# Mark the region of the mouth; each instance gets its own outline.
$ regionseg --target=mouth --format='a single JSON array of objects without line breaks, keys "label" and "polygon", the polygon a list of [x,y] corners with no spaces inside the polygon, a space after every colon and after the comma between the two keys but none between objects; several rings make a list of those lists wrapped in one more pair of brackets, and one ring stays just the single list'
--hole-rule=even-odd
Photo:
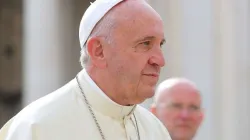
[{"label": "mouth", "polygon": [[157,73],[148,73],[143,75],[148,76],[155,78],[158,78],[159,76],[159,74]]},{"label": "mouth", "polygon": [[190,128],[190,125],[184,124],[180,125],[178,125],[178,127],[183,128]]}]

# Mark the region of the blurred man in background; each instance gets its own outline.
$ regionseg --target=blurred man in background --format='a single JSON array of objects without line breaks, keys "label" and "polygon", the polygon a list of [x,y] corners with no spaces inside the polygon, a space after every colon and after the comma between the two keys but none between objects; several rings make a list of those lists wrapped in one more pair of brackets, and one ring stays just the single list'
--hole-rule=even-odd
[{"label": "blurred man in background", "polygon": [[152,113],[156,115],[163,123],[167,128],[173,140],[192,140],[196,133],[203,119],[203,113],[201,107],[202,101],[199,91],[194,83],[186,79],[182,78],[174,78],[163,81],[159,86],[156,91],[154,103],[151,107]]}]

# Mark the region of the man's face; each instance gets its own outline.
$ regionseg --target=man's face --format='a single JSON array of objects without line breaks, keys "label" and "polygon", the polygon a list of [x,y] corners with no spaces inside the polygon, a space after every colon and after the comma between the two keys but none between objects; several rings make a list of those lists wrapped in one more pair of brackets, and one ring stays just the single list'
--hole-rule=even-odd
[{"label": "man's face", "polygon": [[116,86],[115,91],[118,91],[119,96],[121,96],[126,103],[133,104],[137,104],[154,95],[154,90],[160,74],[160,69],[165,63],[161,47],[164,42],[164,37],[163,24],[159,16],[155,12],[138,9],[136,11],[135,9],[134,14],[128,13],[127,18],[125,13],[123,16],[128,19],[124,20],[118,21],[118,26],[113,30],[112,35],[113,41],[110,46],[106,47],[104,51],[106,57],[107,55],[107,67],[110,75],[112,75],[112,83],[110,79],[110,82]]},{"label": "man's face", "polygon": [[201,109],[201,101],[200,96],[197,92],[197,91],[189,89],[184,87],[185,88],[176,89],[172,89],[177,91],[169,91],[172,93],[170,93],[164,97],[163,96],[162,102],[165,98],[165,102],[160,103],[158,107],[157,108],[157,117],[162,121],[169,131],[170,134],[172,138],[178,140],[178,139],[185,140],[191,140],[194,136],[202,120],[203,115]]}]

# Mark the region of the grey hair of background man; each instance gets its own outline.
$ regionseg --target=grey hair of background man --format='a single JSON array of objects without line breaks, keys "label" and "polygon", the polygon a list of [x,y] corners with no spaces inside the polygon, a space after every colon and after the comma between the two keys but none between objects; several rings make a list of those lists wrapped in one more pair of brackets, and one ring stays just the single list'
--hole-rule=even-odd
[{"label": "grey hair of background man", "polygon": [[119,16],[114,12],[112,12],[112,8],[96,25],[93,29],[89,37],[84,45],[85,46],[81,46],[81,52],[80,61],[82,68],[84,68],[88,66],[89,63],[90,65],[90,57],[88,53],[87,47],[87,43],[88,39],[92,37],[96,37],[100,36],[105,38],[108,43],[111,44],[113,43],[112,32],[116,25],[116,16]]}]

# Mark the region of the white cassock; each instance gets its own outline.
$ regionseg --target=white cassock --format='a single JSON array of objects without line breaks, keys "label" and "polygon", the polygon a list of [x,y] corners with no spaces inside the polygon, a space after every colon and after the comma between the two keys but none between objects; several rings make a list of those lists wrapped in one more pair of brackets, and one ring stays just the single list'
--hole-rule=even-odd
[{"label": "white cassock", "polygon": [[[74,79],[61,88],[54,92],[32,103],[22,110],[7,123],[5,125],[0,131],[0,140],[102,140],[99,130],[87,106],[76,79]],[[94,113],[106,140],[140,140],[165,140],[171,140],[171,139],[167,130],[163,125],[155,116],[145,109],[138,105],[136,106],[121,106],[114,102],[102,92],[100,88],[95,84],[85,70],[82,70],[78,75],[80,84]]]}]

